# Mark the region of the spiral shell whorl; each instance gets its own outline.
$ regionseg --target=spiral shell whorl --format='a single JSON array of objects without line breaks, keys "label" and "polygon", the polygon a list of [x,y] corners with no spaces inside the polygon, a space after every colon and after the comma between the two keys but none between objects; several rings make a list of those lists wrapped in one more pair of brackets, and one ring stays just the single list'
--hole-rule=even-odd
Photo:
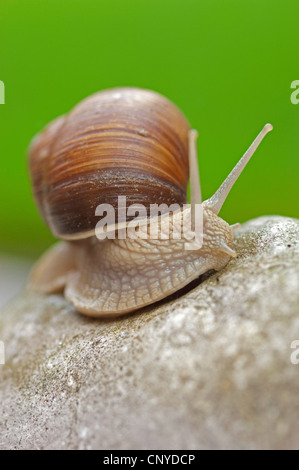
[{"label": "spiral shell whorl", "polygon": [[134,88],[117,88],[97,93],[82,101],[66,116],[57,119],[35,138],[30,150],[30,166],[36,200],[43,216],[55,235],[61,238],[85,238],[94,228],[99,219],[95,215],[95,210],[98,205],[104,203],[114,205],[117,218],[117,198],[121,195],[127,196],[127,206],[134,203],[142,204],[148,209],[150,204],[182,204],[186,202],[186,191],[188,180],[188,133],[190,126],[183,114],[167,99],[155,92]]}]

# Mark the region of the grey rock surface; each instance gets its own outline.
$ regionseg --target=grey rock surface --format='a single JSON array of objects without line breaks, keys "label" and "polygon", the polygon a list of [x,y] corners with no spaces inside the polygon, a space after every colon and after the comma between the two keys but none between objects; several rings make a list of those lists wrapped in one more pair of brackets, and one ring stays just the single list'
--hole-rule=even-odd
[{"label": "grey rock surface", "polygon": [[29,259],[23,259],[15,256],[4,254],[6,253],[0,253],[0,310],[12,299],[20,292],[23,287],[25,282],[33,263],[33,261]]},{"label": "grey rock surface", "polygon": [[239,254],[222,272],[212,274],[192,289],[133,315],[111,320],[96,320],[87,318],[75,312],[61,296],[39,296],[23,292],[0,316],[0,340],[5,342],[6,364],[0,366],[0,448],[27,449],[210,449],[299,448],[299,366],[291,362],[292,352],[299,360],[290,344],[299,338],[299,220],[273,216],[249,221],[236,232],[235,248]]}]

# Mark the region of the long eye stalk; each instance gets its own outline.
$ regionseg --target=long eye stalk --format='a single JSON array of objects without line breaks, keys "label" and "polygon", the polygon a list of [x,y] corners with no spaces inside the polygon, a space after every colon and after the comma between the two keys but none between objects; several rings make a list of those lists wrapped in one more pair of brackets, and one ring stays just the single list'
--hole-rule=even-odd
[{"label": "long eye stalk", "polygon": [[242,172],[246,165],[249,161],[257,148],[267,133],[273,129],[273,126],[270,124],[266,124],[262,130],[258,135],[246,152],[225,180],[213,196],[204,203],[205,207],[210,208],[214,213],[218,214],[230,191],[232,187]]},{"label": "long eye stalk", "polygon": [[189,130],[189,173],[190,185],[191,207],[191,218],[192,230],[194,230],[195,224],[195,204],[202,204],[202,198],[200,182],[198,161],[197,148],[197,142],[198,132],[194,129]]}]

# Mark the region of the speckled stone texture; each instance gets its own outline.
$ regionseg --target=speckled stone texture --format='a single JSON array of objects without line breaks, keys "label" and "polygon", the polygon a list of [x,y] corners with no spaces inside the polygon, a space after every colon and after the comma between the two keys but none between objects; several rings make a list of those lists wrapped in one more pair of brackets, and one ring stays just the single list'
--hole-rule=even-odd
[{"label": "speckled stone texture", "polygon": [[111,320],[93,320],[76,313],[61,296],[42,297],[28,293],[21,294],[0,316],[0,340],[5,342],[6,364],[0,366],[0,448],[27,449],[156,449],[299,448],[299,366],[291,363],[291,342],[299,338],[299,221],[278,216],[261,218],[247,222],[235,234],[235,248],[240,255],[221,272],[212,274],[192,289],[133,315]]}]

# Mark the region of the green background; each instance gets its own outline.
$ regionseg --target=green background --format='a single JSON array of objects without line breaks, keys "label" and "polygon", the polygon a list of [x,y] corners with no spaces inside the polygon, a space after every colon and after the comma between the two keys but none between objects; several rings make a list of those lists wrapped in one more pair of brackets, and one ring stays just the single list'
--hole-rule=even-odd
[{"label": "green background", "polygon": [[0,106],[0,150],[1,160],[0,183],[0,251],[12,251],[35,256],[53,241],[49,231],[41,220],[32,198],[27,167],[26,150],[32,136],[55,117],[66,112],[80,100],[97,90],[118,86],[137,86],[156,90],[174,101],[184,112],[192,124],[199,132],[199,158],[204,199],[211,196],[266,122],[271,122],[275,129],[265,140],[233,189],[220,214],[225,220],[232,223],[267,214],[298,216],[298,193],[299,107],[290,103],[290,83],[298,78],[299,1],[295,0],[50,0],[0,0],[0,80],[4,81],[6,90],[6,104]]}]

